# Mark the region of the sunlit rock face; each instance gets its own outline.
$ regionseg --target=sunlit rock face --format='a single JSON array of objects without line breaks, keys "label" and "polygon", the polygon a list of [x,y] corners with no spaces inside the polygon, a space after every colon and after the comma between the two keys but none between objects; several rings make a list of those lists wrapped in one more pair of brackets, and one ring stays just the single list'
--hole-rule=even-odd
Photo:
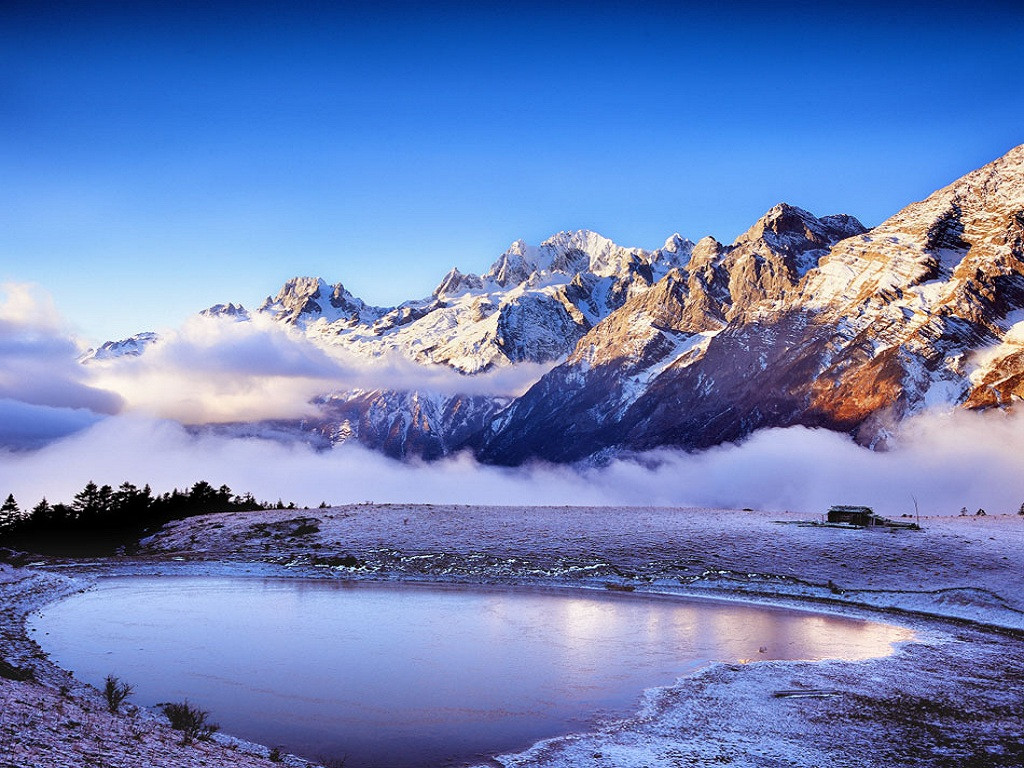
[{"label": "sunlit rock face", "polygon": [[495,421],[481,454],[488,460],[515,463],[537,456],[566,462],[621,449],[640,450],[667,445],[695,449],[742,438],[757,428],[800,424],[847,431],[864,444],[881,449],[904,418],[930,405],[978,407],[1008,406],[1021,396],[1024,375],[1024,146],[908,207],[869,232],[847,215],[818,218],[792,206],[777,205],[729,247],[707,238],[693,247],[689,264],[609,316],[585,336],[565,364],[553,370]]},{"label": "sunlit rock face", "polygon": [[[216,305],[204,314],[240,322],[267,317],[326,350],[341,350],[368,362],[394,359],[456,373],[467,382],[440,395],[396,379],[393,386],[368,390],[341,386],[319,400],[321,417],[295,426],[331,442],[353,439],[394,456],[440,456],[471,448],[484,461],[513,465],[532,459],[576,461],[665,446],[699,449],[743,438],[758,428],[806,425],[845,431],[870,447],[885,448],[905,418],[928,407],[1010,408],[1024,393],[1024,147],[1020,147],[906,208],[870,231],[849,214],[821,216],[784,203],[774,206],[729,246],[707,236],[695,243],[675,234],[658,250],[625,248],[591,231],[562,232],[535,246],[516,240],[481,276],[452,269],[428,297],[378,308],[319,278],[294,278],[252,313],[235,304]],[[470,395],[479,375],[539,364],[552,368],[525,391]],[[102,346],[93,359],[143,354],[157,337],[149,335]]]},{"label": "sunlit rock face", "polygon": [[349,293],[341,284],[329,285],[321,278],[296,278],[287,282],[276,297],[269,297],[257,311],[296,328],[320,345],[345,349],[372,359],[395,353],[420,364],[442,365],[468,375],[525,362],[545,363],[566,358],[583,335],[631,297],[648,289],[656,277],[687,261],[693,244],[677,235],[656,251],[622,247],[595,233],[584,230],[558,233],[536,247],[516,240],[483,275],[465,274],[453,268],[427,298],[405,302],[397,307],[372,307]]},{"label": "sunlit rock face", "polygon": [[480,452],[484,459],[513,464],[534,456],[557,461],[574,461],[611,447],[646,448],[665,444],[700,447],[743,436],[758,419],[758,409],[769,405],[750,403],[751,412],[742,416],[719,401],[723,392],[749,387],[752,395],[760,396],[767,382],[754,380],[767,369],[770,349],[756,350],[771,334],[778,349],[784,352],[792,334],[785,327],[786,303],[798,293],[802,279],[834,243],[865,230],[854,218],[843,215],[818,218],[801,209],[779,203],[728,247],[707,236],[691,248],[688,262],[671,270],[646,291],[636,293],[583,337],[564,365],[557,367],[495,420]]}]

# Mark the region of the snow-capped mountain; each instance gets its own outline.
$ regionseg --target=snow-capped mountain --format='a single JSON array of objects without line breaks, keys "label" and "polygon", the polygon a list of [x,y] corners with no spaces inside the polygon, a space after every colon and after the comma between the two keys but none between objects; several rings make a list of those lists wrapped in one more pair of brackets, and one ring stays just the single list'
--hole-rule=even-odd
[{"label": "snow-capped mountain", "polygon": [[[273,319],[325,348],[340,348],[371,360],[396,355],[419,364],[443,366],[468,377],[529,362],[555,366],[519,398],[441,394],[402,389],[326,392],[318,401],[320,417],[273,428],[303,430],[331,443],[354,439],[395,456],[438,456],[469,448],[485,461],[512,465],[535,457],[564,462],[667,445],[695,449],[742,438],[758,428],[799,424],[847,431],[867,446],[884,447],[903,418],[930,405],[976,408],[1010,405],[1024,394],[1024,146],[906,208],[870,231],[847,214],[818,217],[793,205],[777,204],[729,246],[707,236],[695,243],[674,234],[656,251],[622,247],[590,231],[561,232],[535,247],[517,240],[481,276],[451,269],[428,298],[378,308],[319,278],[295,278],[251,313],[237,304],[219,304],[204,313],[246,322],[256,315]],[[96,358],[143,353],[155,337],[142,335],[123,342],[109,342],[92,355]]]},{"label": "snow-capped mountain", "polygon": [[[525,363],[552,363],[565,359],[585,333],[631,297],[645,292],[657,279],[688,261],[693,244],[676,233],[657,251],[623,247],[595,233],[584,230],[557,234],[535,247],[516,240],[482,276],[451,269],[430,296],[393,307],[373,307],[350,293],[340,282],[332,285],[317,277],[295,277],[251,312],[235,302],[215,305],[199,314],[245,322],[257,317],[270,318],[324,348],[344,350],[360,358],[385,361],[396,355],[426,366],[442,366],[466,376]],[[325,394],[317,403],[321,418],[308,418],[291,425],[296,431],[335,443],[353,439],[394,456],[414,454],[432,458],[468,446],[510,398],[503,396],[439,393],[423,391],[342,388]],[[230,427],[237,434],[267,433],[278,437],[290,427],[276,420],[245,428]],[[134,350],[126,341],[104,344],[104,359],[117,355],[117,349]],[[478,389],[467,380],[467,391]],[[149,333],[148,344],[158,338]]]},{"label": "snow-capped mountain", "polygon": [[[480,455],[491,462],[516,463],[532,456],[571,461],[611,449],[641,450],[666,445],[695,449],[742,438],[758,428],[802,424],[852,432],[862,443],[882,448],[900,420],[932,403],[976,407],[1008,403],[1021,396],[1024,368],[1024,146],[914,204],[867,233],[846,216],[815,220],[804,212],[778,205],[727,250],[714,243],[698,243],[687,270],[667,278],[599,324],[582,340],[566,363],[553,370],[495,420]],[[707,276],[696,296],[691,289],[700,251]]]},{"label": "snow-capped mountain", "polygon": [[[611,445],[619,446],[628,412],[672,369],[685,369],[700,360],[719,333],[741,323],[756,308],[778,307],[799,289],[800,281],[832,244],[866,229],[850,216],[830,216],[819,219],[801,209],[779,203],[728,247],[709,237],[696,243],[686,266],[673,269],[647,291],[633,297],[596,326],[581,340],[566,363],[554,369],[495,420],[480,452],[486,460],[514,463],[534,455],[557,461],[579,459]],[[706,377],[700,380],[700,387],[709,386]]]},{"label": "snow-capped mountain", "polygon": [[685,262],[693,245],[676,235],[657,251],[623,248],[591,231],[561,232],[536,247],[515,241],[482,276],[450,270],[430,296],[391,308],[369,306],[348,292],[342,284],[329,285],[321,278],[296,278],[287,282],[276,297],[268,297],[257,311],[298,328],[318,344],[340,347],[370,358],[396,353],[418,363],[444,365],[469,375],[525,361],[547,362],[567,357],[579,339],[593,326],[635,293],[642,292],[666,271]]},{"label": "snow-capped mountain", "polygon": [[158,334],[151,332],[141,332],[125,339],[105,342],[97,348],[88,348],[79,358],[80,362],[111,359],[119,357],[136,357],[142,354],[146,348],[158,339]]}]

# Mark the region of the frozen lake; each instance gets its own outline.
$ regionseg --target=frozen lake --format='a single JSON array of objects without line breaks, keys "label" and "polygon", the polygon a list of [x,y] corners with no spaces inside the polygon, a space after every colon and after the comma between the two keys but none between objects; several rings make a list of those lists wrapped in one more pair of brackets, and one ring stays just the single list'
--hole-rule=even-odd
[{"label": "frozen lake", "polygon": [[346,768],[444,766],[486,761],[488,755],[523,749],[539,739],[584,730],[598,719],[632,714],[646,688],[666,685],[711,660],[861,658],[886,655],[892,643],[908,637],[903,629],[861,621],[747,605],[612,593],[357,583],[328,580],[164,576],[106,578],[89,591],[51,605],[30,619],[31,636],[62,666],[99,688],[109,673],[136,686],[131,701],[144,706],[184,699],[208,711],[225,732],[317,760],[343,762]]}]

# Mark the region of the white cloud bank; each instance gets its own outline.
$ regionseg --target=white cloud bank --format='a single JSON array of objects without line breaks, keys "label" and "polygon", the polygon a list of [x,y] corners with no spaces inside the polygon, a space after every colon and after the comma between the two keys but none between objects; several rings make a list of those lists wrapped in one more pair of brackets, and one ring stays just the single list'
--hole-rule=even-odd
[{"label": "white cloud bank", "polygon": [[873,453],[832,432],[799,428],[758,432],[740,446],[730,445],[691,455],[665,449],[584,472],[542,464],[512,470],[480,465],[466,455],[430,464],[400,463],[350,444],[322,452],[263,440],[191,435],[178,423],[295,416],[309,411],[308,398],[329,389],[396,387],[442,390],[469,383],[490,393],[517,391],[544,372],[540,366],[471,379],[392,358],[368,364],[342,352],[328,353],[276,324],[200,318],[167,335],[142,356],[86,366],[75,362],[80,350],[46,296],[26,286],[4,285],[0,295],[0,446],[0,496],[11,492],[27,507],[45,495],[52,501],[69,499],[89,480],[115,485],[126,480],[166,490],[204,479],[271,500],[282,498],[303,505],[368,501],[407,503],[681,505],[789,509],[815,515],[834,503],[864,503],[890,515],[913,512],[915,496],[923,514],[954,514],[962,507],[1014,513],[1024,501],[1024,417],[1003,413],[924,414],[906,423],[901,447],[888,453]]},{"label": "white cloud bank", "polygon": [[123,402],[117,394],[91,385],[83,368],[75,360],[81,349],[71,337],[49,297],[37,288],[22,284],[0,283],[0,445],[15,445],[29,447],[75,432],[122,408]]},{"label": "white cloud bank", "polygon": [[442,365],[419,365],[396,353],[374,359],[363,358],[340,348],[321,348],[296,331],[258,314],[245,323],[222,317],[194,317],[177,330],[166,332],[139,357],[123,357],[89,363],[90,379],[97,387],[117,393],[124,401],[126,410],[193,424],[303,417],[316,412],[311,398],[329,392],[384,389],[432,391],[453,394],[511,395],[522,393],[553,365],[519,365],[468,378]]},{"label": "white cloud bank", "polygon": [[911,496],[916,496],[922,514],[956,514],[961,506],[986,508],[989,513],[1016,512],[1024,500],[1024,420],[1003,414],[958,414],[954,416],[925,416],[913,422],[915,434],[900,450],[878,454],[857,446],[845,436],[823,430],[796,428],[758,432],[742,445],[723,446],[695,455],[665,450],[644,455],[641,461],[619,460],[604,468],[582,471],[542,464],[516,469],[482,466],[466,455],[428,464],[399,462],[350,444],[319,453],[307,447],[262,440],[191,435],[177,423],[132,416],[111,418],[36,451],[0,454],[0,494],[12,492],[25,506],[45,495],[51,500],[68,499],[89,480],[115,485],[126,480],[164,490],[205,479],[270,500],[283,499],[312,507],[324,500],[334,504],[367,501],[405,503],[656,505],[746,507],[820,514],[832,503],[864,503],[890,515],[915,512]]},{"label": "white cloud bank", "polygon": [[38,409],[39,434],[31,433],[32,420],[24,408],[9,421],[18,428],[5,429],[0,418],[0,445],[27,447],[81,429],[104,415],[116,413],[139,414],[191,424],[300,418],[316,412],[311,398],[326,393],[353,390],[397,389],[498,396],[521,394],[553,365],[521,364],[468,378],[444,366],[422,366],[395,354],[369,360],[338,348],[321,348],[296,331],[257,314],[247,323],[224,317],[194,317],[177,329],[164,331],[139,357],[126,356],[93,361],[83,366],[77,360],[84,347],[71,335],[49,297],[36,287],[22,284],[0,284],[0,417],[5,411],[4,401],[55,410],[45,413]]}]

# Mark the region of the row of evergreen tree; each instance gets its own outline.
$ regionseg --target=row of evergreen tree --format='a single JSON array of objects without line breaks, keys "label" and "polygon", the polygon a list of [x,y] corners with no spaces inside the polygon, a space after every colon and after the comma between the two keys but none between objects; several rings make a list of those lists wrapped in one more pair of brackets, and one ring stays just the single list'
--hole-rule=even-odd
[{"label": "row of evergreen tree", "polygon": [[29,510],[23,511],[11,493],[0,507],[0,546],[32,549],[32,543],[63,540],[78,536],[107,537],[112,541],[134,536],[174,520],[205,513],[264,509],[285,506],[280,501],[275,505],[257,501],[251,493],[236,496],[226,484],[216,488],[206,481],[200,481],[183,491],[177,489],[155,496],[148,484],[141,488],[127,481],[116,488],[90,481],[73,499],[70,504],[60,503],[50,504],[45,497]]}]

